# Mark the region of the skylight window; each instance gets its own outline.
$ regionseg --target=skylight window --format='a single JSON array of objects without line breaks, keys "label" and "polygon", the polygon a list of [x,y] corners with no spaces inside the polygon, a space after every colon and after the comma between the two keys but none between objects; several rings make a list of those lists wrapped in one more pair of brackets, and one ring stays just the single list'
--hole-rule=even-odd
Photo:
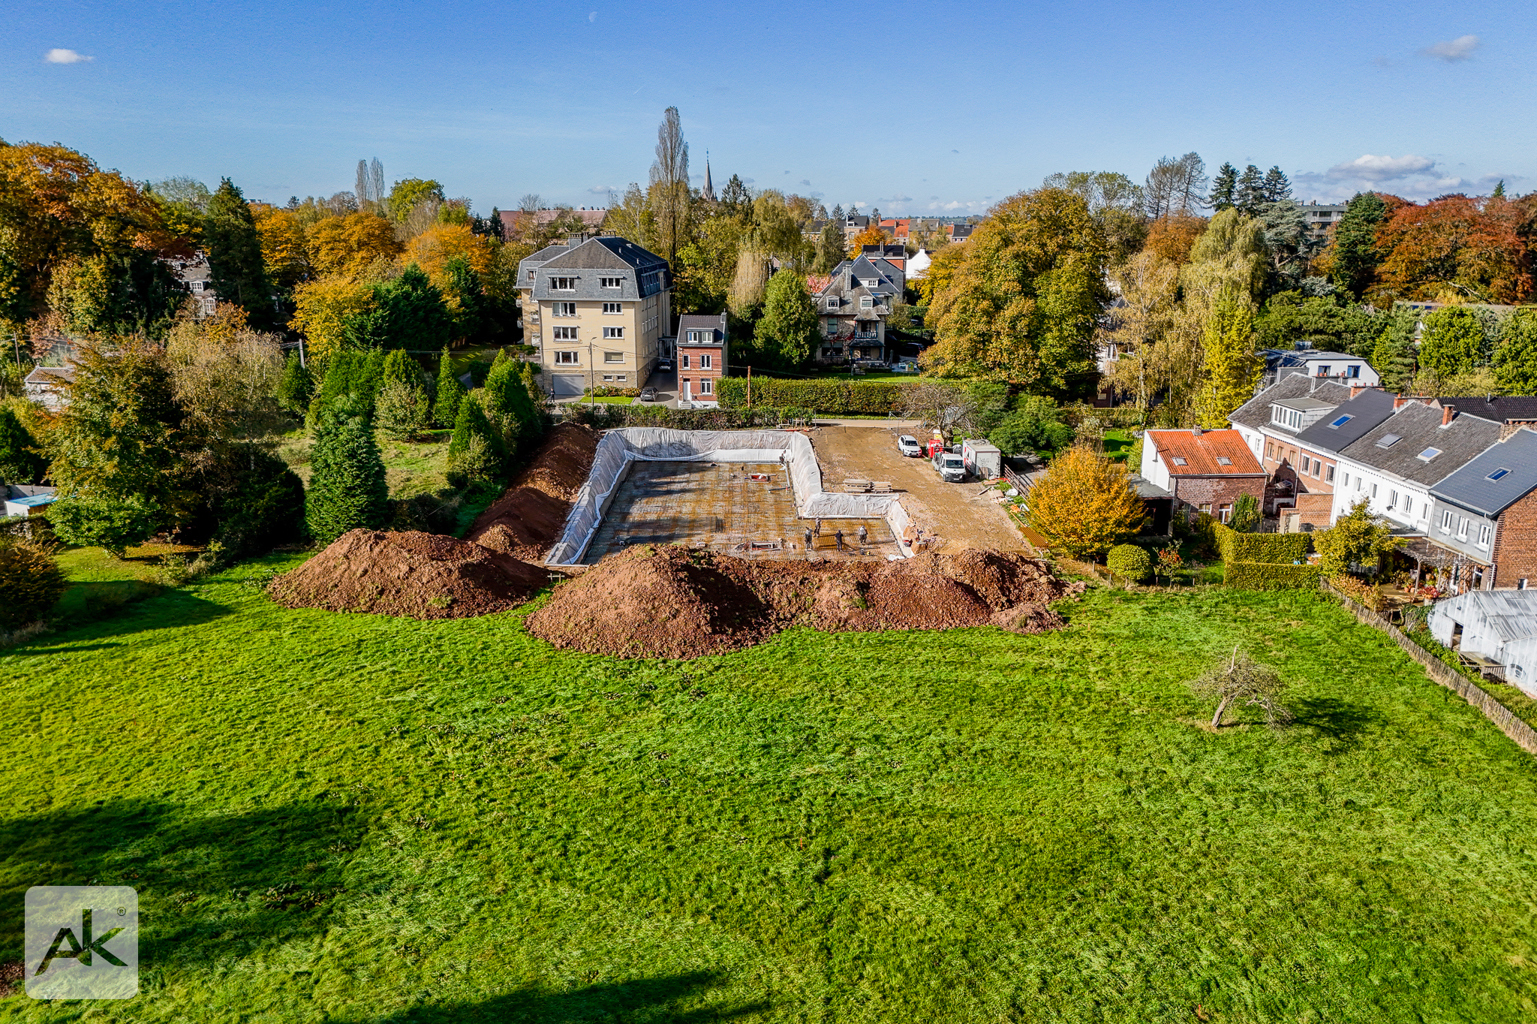
[{"label": "skylight window", "polygon": [[1330,422],[1329,426],[1336,429],[1342,426],[1350,420],[1354,418],[1353,414],[1347,414],[1338,417]]},{"label": "skylight window", "polygon": [[1503,468],[1498,468],[1487,476],[1486,479],[1493,481],[1498,481],[1510,472],[1510,469],[1501,467]]},{"label": "skylight window", "polygon": [[1377,447],[1386,449],[1391,447],[1402,439],[1401,435],[1393,433],[1388,433],[1379,439],[1376,443]]},{"label": "skylight window", "polygon": [[1219,465],[1231,465],[1231,458],[1224,456],[1219,456],[1215,459]]},{"label": "skylight window", "polygon": [[1179,466],[1183,466],[1187,465],[1187,460],[1183,457],[1174,456],[1172,460],[1174,465]]},{"label": "skylight window", "polygon": [[1417,456],[1420,460],[1428,462],[1442,453],[1441,449],[1433,447],[1428,447]]}]

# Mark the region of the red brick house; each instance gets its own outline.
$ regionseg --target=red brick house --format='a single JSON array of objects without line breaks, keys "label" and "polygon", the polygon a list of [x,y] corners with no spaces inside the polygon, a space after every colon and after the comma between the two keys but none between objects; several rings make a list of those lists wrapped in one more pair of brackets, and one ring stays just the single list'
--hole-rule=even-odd
[{"label": "red brick house", "polygon": [[722,313],[717,316],[692,314],[680,316],[677,333],[677,374],[679,399],[686,397],[694,401],[716,402],[715,381],[726,375],[728,350],[727,339],[727,313]]},{"label": "red brick house", "polygon": [[1235,430],[1196,430],[1148,430],[1144,436],[1140,474],[1146,481],[1172,494],[1174,510],[1190,514],[1204,512],[1225,523],[1231,519],[1234,502],[1240,495],[1248,494],[1263,502],[1267,475],[1241,434]]}]

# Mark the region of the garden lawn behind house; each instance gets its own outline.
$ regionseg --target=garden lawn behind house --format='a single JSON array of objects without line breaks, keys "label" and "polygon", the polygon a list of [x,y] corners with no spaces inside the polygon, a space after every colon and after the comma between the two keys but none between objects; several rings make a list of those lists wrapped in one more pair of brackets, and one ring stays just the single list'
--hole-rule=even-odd
[{"label": "garden lawn behind house", "polygon": [[[395,441],[381,434],[375,434],[385,466],[390,498],[404,499],[425,493],[434,493],[447,487],[448,446],[452,436],[452,430],[430,430],[417,441]],[[311,471],[310,454],[313,437],[301,429],[283,436],[277,453],[308,486]]]},{"label": "garden lawn behind house", "polygon": [[[0,1017],[19,1020],[516,1021],[1522,1021],[1537,1013],[1533,874],[1537,864],[1537,771],[1531,758],[1379,635],[1319,596],[1296,593],[1091,591],[1061,631],[1026,638],[996,630],[825,635],[793,630],[758,648],[690,663],[630,662],[558,651],[522,631],[522,612],[432,623],[279,608],[263,595],[275,558],[139,603],[114,619],[47,636],[0,655],[8,727],[0,735],[0,962],[20,960],[22,892],[34,884],[128,884],[140,892],[141,993],[112,1006],[3,1000]],[[1272,732],[1248,712],[1216,734],[1183,683],[1237,644],[1284,673],[1297,724]]]}]

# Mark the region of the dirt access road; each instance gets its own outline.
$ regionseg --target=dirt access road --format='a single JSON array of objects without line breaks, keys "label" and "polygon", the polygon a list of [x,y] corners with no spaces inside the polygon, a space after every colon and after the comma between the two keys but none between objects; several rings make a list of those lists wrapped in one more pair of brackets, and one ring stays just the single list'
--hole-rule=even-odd
[{"label": "dirt access road", "polygon": [[913,524],[941,537],[940,553],[951,553],[969,548],[1028,552],[1024,539],[1006,513],[989,497],[977,497],[983,486],[974,481],[959,484],[943,482],[927,458],[905,458],[895,449],[898,430],[874,420],[870,426],[831,426],[814,428],[810,435],[823,475],[823,487],[830,491],[841,490],[844,478],[858,478],[891,482]]}]

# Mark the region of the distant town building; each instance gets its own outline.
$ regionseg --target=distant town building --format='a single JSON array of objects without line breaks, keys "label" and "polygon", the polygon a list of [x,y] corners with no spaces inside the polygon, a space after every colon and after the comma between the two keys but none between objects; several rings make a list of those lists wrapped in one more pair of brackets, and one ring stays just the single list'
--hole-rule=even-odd
[{"label": "distant town building", "polygon": [[211,280],[211,270],[205,253],[199,252],[193,259],[167,261],[182,287],[192,298],[194,317],[201,319],[214,315],[218,306],[218,299]]},{"label": "distant town building", "polygon": [[[599,231],[608,211],[604,208],[585,208],[573,209],[541,209],[534,212],[532,226],[538,228],[547,227],[564,215],[573,215],[581,221],[584,234],[595,234]],[[498,211],[503,227],[504,237],[510,238],[517,237],[529,223],[529,213],[521,210]]]},{"label": "distant town building", "polygon": [[579,397],[586,388],[600,386],[641,387],[662,355],[663,337],[670,333],[672,276],[666,260],[617,235],[587,239],[573,238],[547,246],[519,262],[518,285],[526,342],[535,347],[545,389],[556,397]]},{"label": "distant town building", "polygon": [[1380,376],[1365,358],[1339,352],[1308,349],[1278,350],[1261,350],[1266,360],[1260,387],[1269,387],[1281,377],[1291,374],[1303,374],[1310,377],[1337,380],[1347,384],[1356,383],[1374,388],[1380,384]]},{"label": "distant town building", "polygon": [[823,340],[815,357],[822,363],[845,363],[857,360],[886,360],[886,321],[893,304],[902,300],[906,281],[904,248],[898,244],[884,246],[866,246],[858,257],[841,262],[830,275],[817,275],[807,279],[823,323]]},{"label": "distant town building", "polygon": [[1314,203],[1298,204],[1304,216],[1307,233],[1315,239],[1324,239],[1343,216],[1347,208],[1345,204],[1320,204]]}]

